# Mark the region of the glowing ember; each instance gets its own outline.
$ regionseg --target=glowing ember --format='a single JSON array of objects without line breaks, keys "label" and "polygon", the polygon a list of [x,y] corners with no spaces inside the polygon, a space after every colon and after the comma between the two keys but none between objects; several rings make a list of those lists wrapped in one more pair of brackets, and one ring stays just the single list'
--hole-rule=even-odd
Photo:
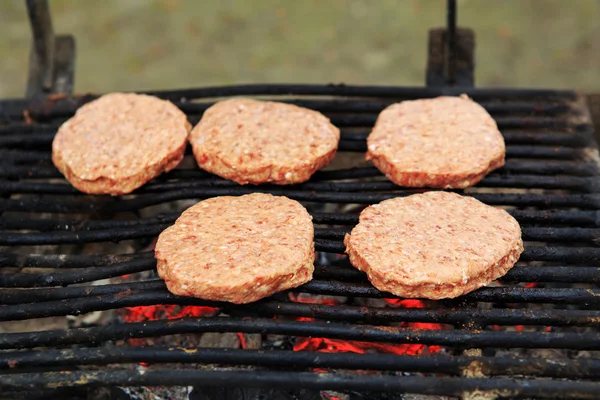
[{"label": "glowing ember", "polygon": [[314,296],[301,293],[298,294],[290,293],[288,295],[289,299],[294,302],[308,304],[312,304],[335,305],[340,303],[333,297],[331,296]]},{"label": "glowing ember", "polygon": [[167,305],[158,305],[154,306],[146,306],[126,307],[126,311],[123,319],[127,322],[140,322],[157,320],[162,319],[176,319],[186,317],[198,317],[215,314],[214,313],[219,310],[217,308],[201,306],[189,306]]},{"label": "glowing ember", "polygon": [[[427,346],[419,344],[392,344],[354,341],[347,341],[335,339],[321,338],[303,338],[293,347],[294,351],[314,351],[328,353],[348,352],[362,354],[369,352],[389,353],[399,355],[418,355],[425,351]],[[439,346],[429,346],[429,352],[439,352]]]},{"label": "glowing ember", "polygon": [[[186,317],[198,317],[215,314],[219,309],[215,308],[202,306],[189,306],[167,305],[157,305],[153,306],[145,306],[127,307],[120,312],[122,319],[129,323],[151,321],[163,319],[176,319]],[[127,340],[131,345],[138,346],[143,346],[147,343],[145,339],[137,338],[132,338]]]},{"label": "glowing ember", "polygon": [[386,298],[385,298],[384,300],[389,304],[397,307],[408,308],[424,308],[424,306],[423,302],[419,300],[409,299]]},{"label": "glowing ember", "polygon": [[328,394],[327,392],[323,391],[320,394],[322,398],[323,398],[326,400],[341,400],[341,398],[334,395]]},{"label": "glowing ember", "polygon": [[[289,293],[288,296],[290,300],[297,303],[312,304],[335,305],[339,303],[334,297],[328,296],[315,296],[309,295],[302,293],[297,294]],[[299,321],[314,321],[314,318],[304,317],[297,317],[296,320]]]},{"label": "glowing ember", "polygon": [[[418,355],[426,351],[430,353],[436,353],[441,350],[440,346],[428,346],[420,344],[400,344],[378,343],[322,338],[297,338],[297,341],[293,348],[294,351],[314,351],[328,353],[349,352],[363,354],[369,352],[389,353],[399,355]],[[290,293],[289,297],[292,301],[311,304],[320,304],[333,305],[337,304],[334,299],[326,296],[294,295]],[[412,308],[424,308],[424,304],[420,300],[406,299],[402,300],[398,299],[384,299],[387,303],[395,307]],[[408,327],[419,330],[439,330],[443,328],[440,324],[414,322],[416,323],[402,323],[400,327]],[[296,320],[303,321],[313,321],[313,318],[300,317]]]},{"label": "glowing ember", "polygon": [[239,332],[237,334],[240,344],[240,347],[243,349],[248,349],[246,338],[244,334]]}]

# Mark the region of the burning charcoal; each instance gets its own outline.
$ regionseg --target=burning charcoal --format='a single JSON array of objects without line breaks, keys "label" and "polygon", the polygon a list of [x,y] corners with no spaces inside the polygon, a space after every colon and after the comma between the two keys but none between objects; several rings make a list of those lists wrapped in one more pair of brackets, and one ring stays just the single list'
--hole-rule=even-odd
[{"label": "burning charcoal", "polygon": [[237,400],[241,399],[248,400],[324,400],[318,391],[302,390],[265,389],[243,388],[219,388],[203,387],[201,388],[194,388],[190,395],[189,400]]},{"label": "burning charcoal", "polygon": [[[112,392],[111,395],[110,400],[173,400],[188,399],[193,387],[172,386],[170,387],[122,387],[116,388],[117,390]],[[122,394],[129,397],[119,397],[118,389],[123,392]]]},{"label": "burning charcoal", "polygon": [[239,339],[240,347],[244,349],[260,349],[262,341],[262,335],[258,334],[237,333],[238,339]]}]

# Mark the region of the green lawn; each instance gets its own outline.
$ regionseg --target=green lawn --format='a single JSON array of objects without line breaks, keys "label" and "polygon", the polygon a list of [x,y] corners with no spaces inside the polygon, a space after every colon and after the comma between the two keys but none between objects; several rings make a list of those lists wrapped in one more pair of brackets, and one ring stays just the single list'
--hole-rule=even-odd
[{"label": "green lawn", "polygon": [[[50,0],[56,32],[75,34],[78,48],[76,78],[76,92],[155,89],[256,82],[340,82],[358,84],[422,85],[424,81],[427,29],[445,23],[445,1],[435,0],[169,0],[157,1],[123,0]],[[596,0],[459,0],[459,25],[474,28],[477,36],[476,85],[481,86],[499,86],[581,88],[587,91],[600,91],[600,2]],[[0,5],[0,22],[3,32],[0,38],[0,97],[22,96],[30,43],[30,33],[23,0],[1,0]]]}]

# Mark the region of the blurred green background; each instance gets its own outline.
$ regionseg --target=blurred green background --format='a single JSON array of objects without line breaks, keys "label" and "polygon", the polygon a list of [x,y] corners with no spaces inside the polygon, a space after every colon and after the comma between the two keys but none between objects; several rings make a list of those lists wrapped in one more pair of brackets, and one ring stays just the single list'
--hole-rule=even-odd
[{"label": "blurred green background", "polygon": [[[76,92],[104,92],[120,90],[147,90],[241,83],[276,82],[423,85],[426,59],[427,29],[445,24],[445,0],[102,0],[50,0],[55,32],[73,34],[77,41]],[[476,86],[488,86],[579,88],[591,92],[600,91],[600,0],[459,0],[459,26],[472,27],[476,33]],[[3,33],[0,37],[0,97],[18,97],[23,95],[31,36],[23,0],[1,0],[0,5],[0,22]]]}]

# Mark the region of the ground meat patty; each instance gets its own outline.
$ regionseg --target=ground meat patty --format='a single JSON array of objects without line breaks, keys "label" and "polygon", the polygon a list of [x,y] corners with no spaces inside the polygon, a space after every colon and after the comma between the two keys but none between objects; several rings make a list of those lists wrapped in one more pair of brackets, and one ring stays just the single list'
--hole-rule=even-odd
[{"label": "ground meat patty", "polygon": [[203,201],[186,210],[175,223],[159,235],[155,250],[159,276],[165,281],[169,291],[177,295],[192,296],[204,299],[237,303],[253,302],[279,291],[299,286],[311,280],[314,269],[314,231],[311,217],[301,204],[285,197],[277,197],[267,194],[255,193],[238,197],[218,197]]},{"label": "ground meat patty", "polygon": [[94,194],[108,194],[115,195],[129,193],[160,174],[176,167],[182,159],[191,127],[187,120],[186,115],[170,102],[152,96],[120,93],[114,93],[106,95],[79,108],[74,116],[60,127],[53,142],[52,157],[54,164],[73,186],[83,192]]},{"label": "ground meat patty", "polygon": [[473,198],[445,192],[428,192],[407,197],[390,199],[366,208],[360,215],[360,222],[345,239],[346,251],[349,255],[351,264],[358,269],[367,273],[369,279],[376,288],[403,297],[437,299],[457,297],[481,287],[502,276],[514,265],[523,250],[519,224],[506,211],[486,205]]},{"label": "ground meat patty", "polygon": [[393,182],[404,187],[464,188],[476,184],[489,172],[504,165],[505,145],[496,123],[483,107],[464,96],[458,97],[442,97],[403,102],[391,105],[380,114],[372,131],[367,140],[368,147],[367,158]]},{"label": "ground meat patty", "polygon": [[196,159],[200,167],[208,171],[241,184],[257,184],[269,182],[279,184],[292,184],[307,181],[313,173],[327,165],[335,155],[340,135],[339,130],[331,124],[328,118],[315,111],[287,104],[238,98],[217,102],[205,112],[200,122],[192,131],[191,142]]}]

